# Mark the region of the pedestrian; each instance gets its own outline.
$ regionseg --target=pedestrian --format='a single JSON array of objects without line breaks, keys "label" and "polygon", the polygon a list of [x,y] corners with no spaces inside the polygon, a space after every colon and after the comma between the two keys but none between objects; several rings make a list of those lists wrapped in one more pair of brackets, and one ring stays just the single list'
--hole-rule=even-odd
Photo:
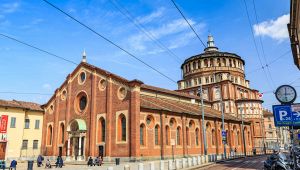
[{"label": "pedestrian", "polygon": [[40,154],[37,159],[37,166],[40,167],[42,166],[43,158]]},{"label": "pedestrian", "polygon": [[89,166],[93,166],[93,161],[92,157],[89,157],[87,164]]},{"label": "pedestrian", "polygon": [[10,165],[10,170],[16,170],[17,162],[16,160],[12,160],[12,161]]},{"label": "pedestrian", "polygon": [[62,160],[61,156],[58,156],[55,164],[56,164],[56,168],[62,168],[63,164],[63,160]]},{"label": "pedestrian", "polygon": [[234,150],[235,156],[237,152],[237,151],[236,147]]},{"label": "pedestrian", "polygon": [[45,166],[45,170],[47,168],[51,168],[51,163],[49,159],[47,159]]},{"label": "pedestrian", "polygon": [[97,156],[94,160],[94,166],[97,166],[95,165],[100,166],[100,158],[98,157]]}]

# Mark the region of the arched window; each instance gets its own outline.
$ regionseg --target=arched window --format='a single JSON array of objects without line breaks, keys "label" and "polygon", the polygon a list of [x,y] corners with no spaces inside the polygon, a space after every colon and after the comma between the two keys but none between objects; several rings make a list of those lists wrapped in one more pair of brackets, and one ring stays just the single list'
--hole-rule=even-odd
[{"label": "arched window", "polygon": [[140,126],[140,145],[145,145],[145,126],[146,125],[142,124]]},{"label": "arched window", "polygon": [[251,142],[250,131],[248,131],[248,145],[251,145]]},{"label": "arched window", "polygon": [[218,139],[219,143],[220,147],[222,144],[222,134],[219,128],[218,131],[219,141]]},{"label": "arched window", "polygon": [[201,60],[198,60],[198,69],[202,68],[201,67]]},{"label": "arched window", "polygon": [[233,60],[229,59],[229,67],[232,67],[232,61]]},{"label": "arched window", "polygon": [[221,65],[221,62],[219,57],[217,60],[217,64],[220,68]]},{"label": "arched window", "polygon": [[47,145],[52,145],[52,125],[49,125],[47,131]]},{"label": "arched window", "polygon": [[170,145],[170,131],[169,126],[166,126],[166,145]]},{"label": "arched window", "polygon": [[208,60],[206,59],[204,59],[204,67],[208,67]]},{"label": "arched window", "polygon": [[212,143],[211,128],[211,126],[209,122],[206,124],[206,139],[209,147],[210,145],[211,147]]},{"label": "arched window", "polygon": [[159,145],[160,143],[160,129],[159,125],[156,125],[155,128],[155,145]]},{"label": "arched window", "polygon": [[177,127],[176,133],[177,145],[181,145],[181,138],[180,134],[181,132],[181,128],[179,127]]},{"label": "arched window", "polygon": [[186,127],[186,144],[189,145],[190,145],[190,144],[189,135],[190,137],[189,133],[189,129],[190,128]]},{"label": "arched window", "polygon": [[210,67],[214,67],[214,60],[212,59],[210,59]]},{"label": "arched window", "polygon": [[195,137],[196,141],[195,139],[196,143],[196,146],[199,146],[199,130],[200,129],[196,128],[195,133]]},{"label": "arched window", "polygon": [[118,137],[119,141],[126,141],[126,118],[124,114],[120,114],[118,120]]},{"label": "arched window", "polygon": [[226,59],[225,58],[221,59],[223,60],[223,66],[227,66],[226,61]]},{"label": "arched window", "polygon": [[197,69],[196,66],[196,62],[193,62],[193,70]]},{"label": "arched window", "polygon": [[98,140],[99,144],[101,142],[105,142],[105,121],[103,117],[102,116],[99,120],[98,118]]},{"label": "arched window", "polygon": [[241,144],[240,132],[238,130],[237,135],[238,141],[238,145],[242,145]]},{"label": "arched window", "polygon": [[63,144],[64,142],[64,125],[62,122],[60,125],[60,141],[59,139],[60,144]]},{"label": "arched window", "polygon": [[211,133],[212,138],[211,136],[212,140],[212,145],[215,145],[215,136],[216,138],[215,134],[215,130],[213,128],[212,131],[212,135]]}]

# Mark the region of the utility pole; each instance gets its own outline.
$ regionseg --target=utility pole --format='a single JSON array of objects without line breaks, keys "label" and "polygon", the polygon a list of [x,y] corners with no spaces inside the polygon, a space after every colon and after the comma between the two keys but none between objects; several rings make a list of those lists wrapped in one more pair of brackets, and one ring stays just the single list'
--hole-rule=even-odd
[{"label": "utility pole", "polygon": [[200,84],[199,91],[198,89],[201,99],[201,104],[202,120],[202,129],[203,133],[202,131],[204,143],[204,154],[207,155],[207,147],[206,134],[205,125],[205,121],[204,117],[205,115],[204,110],[203,97],[202,84]]},{"label": "utility pole", "polygon": [[246,145],[245,141],[244,128],[244,124],[243,115],[242,108],[240,105],[240,111],[242,122],[242,135],[243,141],[244,151],[244,155],[246,158]]},{"label": "utility pole", "polygon": [[[225,128],[224,117],[223,101],[222,98],[222,88],[220,84],[220,102],[221,106],[222,120],[222,134],[225,132],[226,133]],[[224,157],[226,160],[226,144],[227,140],[225,141],[226,140],[223,141],[224,147]],[[226,134],[226,138],[227,138],[227,134]],[[222,137],[223,139],[223,136]]]},{"label": "utility pole", "polygon": [[263,142],[263,148],[264,154],[266,154],[265,141],[265,126],[264,121],[263,114],[261,114],[261,118],[262,124],[261,122],[262,126],[262,130],[263,134],[262,132]]}]

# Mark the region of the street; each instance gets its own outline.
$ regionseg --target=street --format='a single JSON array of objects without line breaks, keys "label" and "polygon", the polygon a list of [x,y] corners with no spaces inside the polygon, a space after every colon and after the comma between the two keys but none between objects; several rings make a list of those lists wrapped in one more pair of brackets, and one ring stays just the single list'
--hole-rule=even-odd
[{"label": "street", "polygon": [[197,168],[197,170],[255,170],[259,170],[263,169],[263,162],[266,160],[267,156],[259,156],[255,157],[250,157],[238,159],[222,162],[206,167],[201,168]]}]

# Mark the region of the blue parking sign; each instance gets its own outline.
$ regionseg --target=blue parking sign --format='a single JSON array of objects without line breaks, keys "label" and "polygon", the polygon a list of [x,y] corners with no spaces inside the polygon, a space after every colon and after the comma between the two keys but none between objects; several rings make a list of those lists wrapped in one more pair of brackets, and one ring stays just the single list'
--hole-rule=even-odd
[{"label": "blue parking sign", "polygon": [[[273,110],[274,116],[275,126],[291,126],[293,125],[292,110],[290,105],[273,105]],[[299,119],[300,121],[300,118]]]}]

